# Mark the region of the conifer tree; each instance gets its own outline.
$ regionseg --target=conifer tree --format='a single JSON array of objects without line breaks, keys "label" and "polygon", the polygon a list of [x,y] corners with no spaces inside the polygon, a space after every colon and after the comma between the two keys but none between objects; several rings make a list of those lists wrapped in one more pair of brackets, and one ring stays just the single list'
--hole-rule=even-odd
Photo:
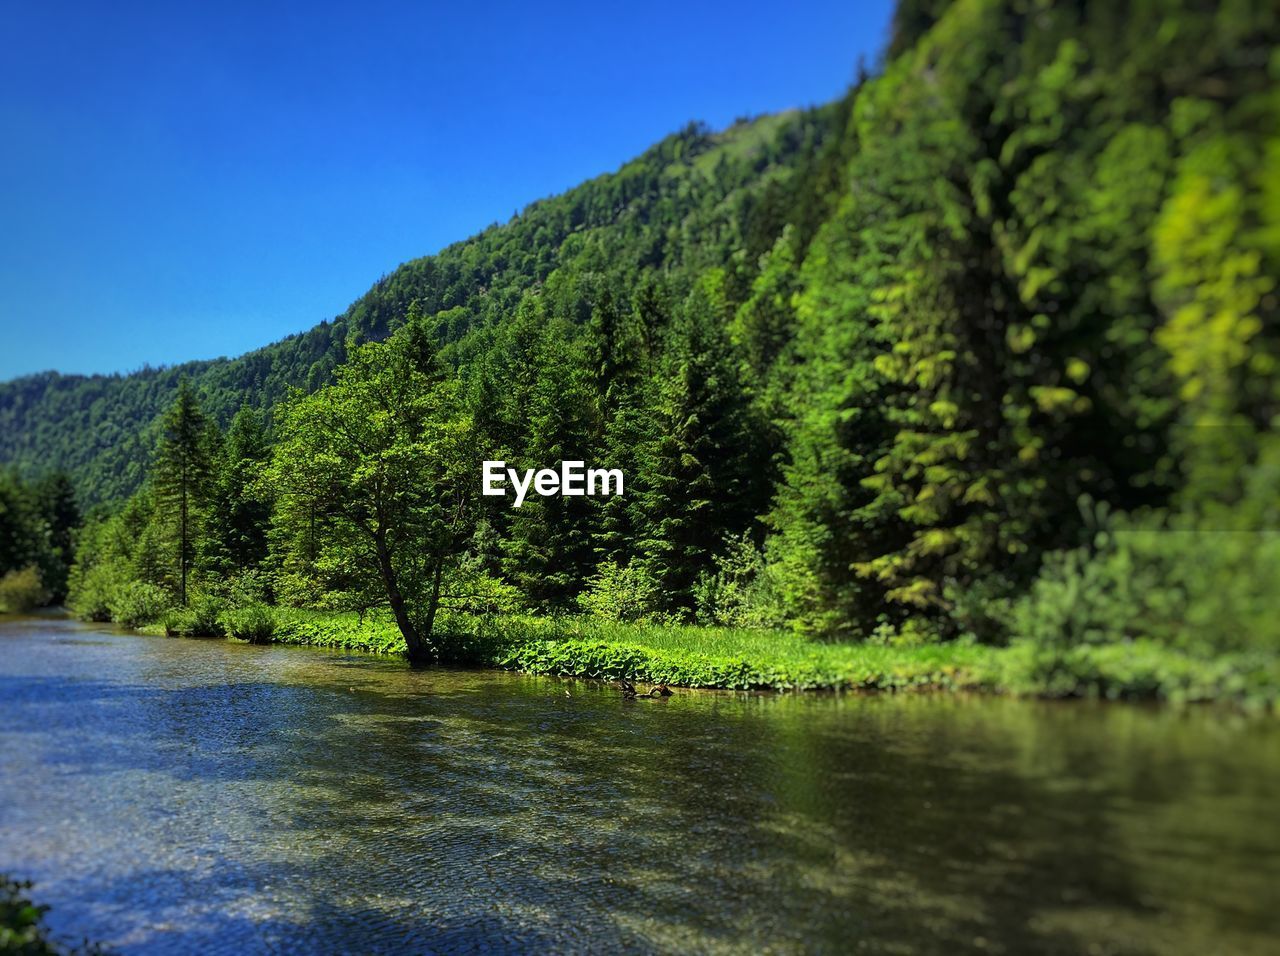
[{"label": "conifer tree", "polygon": [[724,297],[724,275],[715,269],[697,282],[669,333],[653,380],[644,438],[637,452],[630,511],[642,568],[658,583],[665,606],[677,614],[692,611],[693,588],[698,576],[729,537],[747,530],[763,503],[762,474],[752,464],[756,431],[740,377],[739,364],[725,330],[729,306]]},{"label": "conifer tree", "polygon": [[38,509],[48,533],[48,556],[45,563],[44,583],[55,601],[65,598],[69,571],[74,558],[74,535],[81,522],[82,517],[71,481],[65,472],[58,471],[47,476],[36,484],[34,493]]},{"label": "conifer tree", "polygon": [[214,432],[189,383],[183,379],[173,403],[163,420],[161,436],[152,472],[155,495],[156,516],[171,547],[170,553],[177,579],[179,603],[187,605],[189,577],[198,552],[213,485],[212,450]]},{"label": "conifer tree", "polygon": [[[509,374],[504,412],[513,438],[512,465],[521,468],[556,468],[564,460],[594,461],[597,428],[595,398],[580,341],[566,321],[547,319],[541,299],[527,296],[510,339],[504,363]],[[529,495],[519,509],[509,508],[509,499],[497,499],[505,512],[506,530],[502,543],[504,576],[534,605],[545,608],[568,605],[591,572],[593,561],[590,536],[593,505],[586,497]]]},{"label": "conifer tree", "polygon": [[271,454],[261,416],[255,409],[244,404],[233,418],[226,435],[219,458],[209,532],[210,561],[222,575],[232,575],[257,568],[268,555],[267,535],[272,508],[261,477]]}]

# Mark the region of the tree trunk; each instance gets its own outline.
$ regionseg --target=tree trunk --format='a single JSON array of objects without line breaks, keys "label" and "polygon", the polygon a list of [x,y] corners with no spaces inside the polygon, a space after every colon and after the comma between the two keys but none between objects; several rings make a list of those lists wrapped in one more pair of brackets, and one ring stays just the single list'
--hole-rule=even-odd
[{"label": "tree trunk", "polygon": [[417,630],[411,622],[404,598],[399,588],[397,579],[386,542],[385,533],[380,531],[374,535],[376,554],[390,606],[397,624],[406,642],[407,654],[410,661],[421,661],[427,658],[426,649]]},{"label": "tree trunk", "polygon": [[423,637],[428,642],[432,640],[441,584],[444,556],[440,555],[436,560],[433,575],[433,582],[424,629]]}]

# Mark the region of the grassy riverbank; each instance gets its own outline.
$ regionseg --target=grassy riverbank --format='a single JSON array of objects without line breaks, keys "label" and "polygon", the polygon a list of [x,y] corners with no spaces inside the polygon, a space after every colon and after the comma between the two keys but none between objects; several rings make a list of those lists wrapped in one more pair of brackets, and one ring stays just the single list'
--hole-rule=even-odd
[{"label": "grassy riverbank", "polygon": [[[636,681],[699,688],[792,690],[837,689],[977,688],[985,683],[996,652],[989,648],[961,644],[898,648],[861,644],[814,643],[788,633],[717,628],[629,625],[577,617],[555,619],[520,616],[489,618],[448,616],[441,623],[439,638],[441,659],[449,663],[498,667],[531,673],[605,680],[627,678]],[[405,651],[402,639],[391,622],[365,616],[278,610],[272,641],[397,654]]]},{"label": "grassy riverbank", "polygon": [[[439,624],[437,638],[442,663],[503,668],[537,674],[603,680],[622,679],[684,687],[753,690],[839,690],[844,691],[965,690],[1038,696],[1161,700],[1179,703],[1226,701],[1254,709],[1275,708],[1280,701],[1280,658],[1254,651],[1203,658],[1147,640],[1053,649],[1022,642],[1003,649],[962,642],[916,646],[815,642],[784,631],[623,624],[584,617],[544,618],[528,616],[478,617],[446,614]],[[392,655],[404,654],[404,642],[392,621],[385,615],[261,608],[220,618],[228,625],[220,632],[264,642],[317,646]],[[147,629],[164,634],[162,626]]]}]

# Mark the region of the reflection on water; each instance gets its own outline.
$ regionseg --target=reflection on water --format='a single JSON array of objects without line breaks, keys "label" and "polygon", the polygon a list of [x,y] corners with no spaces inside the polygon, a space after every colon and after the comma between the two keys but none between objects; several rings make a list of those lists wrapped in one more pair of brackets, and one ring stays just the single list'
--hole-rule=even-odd
[{"label": "reflection on water", "polygon": [[1280,931],[1280,731],[1275,721],[1136,707],[937,697],[774,697],[682,693],[663,701],[623,701],[614,689],[489,672],[413,671],[396,662],[303,650],[118,635],[61,620],[0,622],[0,870],[35,879],[55,931],[145,952],[571,950],[1105,952],[1265,952]]}]

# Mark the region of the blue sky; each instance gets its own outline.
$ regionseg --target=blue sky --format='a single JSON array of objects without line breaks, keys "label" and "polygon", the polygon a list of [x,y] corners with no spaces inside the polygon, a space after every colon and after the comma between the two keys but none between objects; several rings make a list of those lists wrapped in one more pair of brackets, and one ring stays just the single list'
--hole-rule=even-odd
[{"label": "blue sky", "polygon": [[298,3],[64,3],[57,0],[0,0],[0,380],[50,367],[69,372],[110,372],[246,351],[334,316],[400,262],[438,250],[539,199],[617,166],[693,118],[721,127],[744,115],[827,101],[848,86],[860,53],[872,61],[886,39],[889,2],[564,4]]}]

